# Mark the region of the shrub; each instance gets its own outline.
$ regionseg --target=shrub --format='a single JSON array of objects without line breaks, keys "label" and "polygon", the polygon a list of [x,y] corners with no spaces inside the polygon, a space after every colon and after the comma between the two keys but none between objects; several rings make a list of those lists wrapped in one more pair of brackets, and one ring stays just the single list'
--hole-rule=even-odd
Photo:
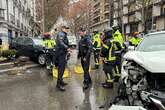
[{"label": "shrub", "polygon": [[0,56],[2,57],[9,58],[15,56],[16,56],[17,51],[15,50],[2,50],[4,51],[0,51]]}]

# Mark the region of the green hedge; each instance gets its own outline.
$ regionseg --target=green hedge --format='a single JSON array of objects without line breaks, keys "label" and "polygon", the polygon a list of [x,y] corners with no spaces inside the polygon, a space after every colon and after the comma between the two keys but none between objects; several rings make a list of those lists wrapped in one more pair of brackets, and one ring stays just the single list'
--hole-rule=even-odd
[{"label": "green hedge", "polygon": [[4,51],[0,51],[0,56],[5,58],[9,58],[15,56],[16,56],[17,51],[15,50],[2,50]]}]

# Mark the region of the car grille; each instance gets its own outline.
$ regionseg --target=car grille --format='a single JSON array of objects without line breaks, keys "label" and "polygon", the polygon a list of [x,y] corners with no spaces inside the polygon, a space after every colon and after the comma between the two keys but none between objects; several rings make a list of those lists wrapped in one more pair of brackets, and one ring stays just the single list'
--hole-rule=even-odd
[{"label": "car grille", "polygon": [[165,91],[165,73],[149,73],[147,77],[147,81],[150,88],[151,89],[161,91]]}]

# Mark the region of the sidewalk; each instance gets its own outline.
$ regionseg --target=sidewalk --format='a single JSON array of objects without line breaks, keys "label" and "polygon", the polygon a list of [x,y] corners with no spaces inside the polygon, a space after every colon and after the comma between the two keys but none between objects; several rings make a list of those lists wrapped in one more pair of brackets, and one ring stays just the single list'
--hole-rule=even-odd
[{"label": "sidewalk", "polygon": [[8,59],[1,57],[0,58],[0,63]]},{"label": "sidewalk", "polygon": [[12,61],[10,59],[10,61],[6,59],[0,59],[0,75],[3,74],[12,72],[17,71],[22,71],[27,70],[27,69],[36,67],[40,66],[40,65],[33,62],[29,60],[23,61],[25,60],[16,59],[18,60]]}]

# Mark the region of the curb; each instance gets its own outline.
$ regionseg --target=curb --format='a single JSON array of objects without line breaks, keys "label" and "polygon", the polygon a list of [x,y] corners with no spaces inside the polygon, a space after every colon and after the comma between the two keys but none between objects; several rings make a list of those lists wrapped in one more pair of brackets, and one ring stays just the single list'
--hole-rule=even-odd
[{"label": "curb", "polygon": [[41,65],[37,64],[30,64],[32,65],[28,65],[20,67],[15,67],[13,68],[0,70],[0,74],[7,72],[18,70],[25,70],[31,68],[39,67]]},{"label": "curb", "polygon": [[4,63],[0,64],[0,66],[12,65],[14,64],[14,62],[10,62],[8,63]]}]

